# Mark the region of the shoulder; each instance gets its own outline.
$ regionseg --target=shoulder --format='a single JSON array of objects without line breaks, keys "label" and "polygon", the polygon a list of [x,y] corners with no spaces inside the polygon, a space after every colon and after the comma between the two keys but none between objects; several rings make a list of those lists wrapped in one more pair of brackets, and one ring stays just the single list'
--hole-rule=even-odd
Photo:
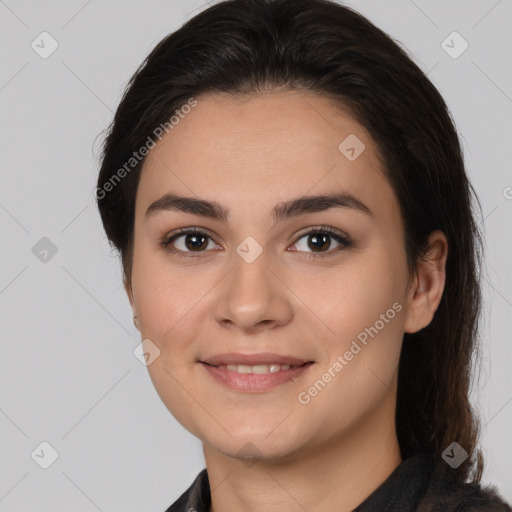
[{"label": "shoulder", "polygon": [[499,491],[491,485],[483,486],[476,483],[461,483],[456,480],[449,470],[442,468],[438,468],[433,474],[427,491],[420,502],[416,512],[512,512],[512,508],[504,500],[499,494]]}]

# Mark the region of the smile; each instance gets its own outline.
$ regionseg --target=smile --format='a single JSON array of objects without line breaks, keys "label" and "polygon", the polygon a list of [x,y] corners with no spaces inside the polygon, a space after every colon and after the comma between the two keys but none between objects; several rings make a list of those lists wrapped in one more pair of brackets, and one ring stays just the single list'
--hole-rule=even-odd
[{"label": "smile", "polygon": [[282,365],[276,363],[272,364],[263,364],[251,366],[249,365],[221,365],[217,367],[221,369],[226,369],[233,372],[242,373],[246,374],[251,373],[258,374],[273,373],[277,372],[281,370],[286,370],[298,368],[299,366]]},{"label": "smile", "polygon": [[279,364],[275,363],[252,365],[236,365],[232,364],[215,366],[207,363],[199,363],[214,380],[231,389],[246,392],[258,392],[265,391],[288,382],[296,379],[307,371],[309,367],[313,365],[313,362],[307,362],[299,366],[293,366],[286,364]]}]

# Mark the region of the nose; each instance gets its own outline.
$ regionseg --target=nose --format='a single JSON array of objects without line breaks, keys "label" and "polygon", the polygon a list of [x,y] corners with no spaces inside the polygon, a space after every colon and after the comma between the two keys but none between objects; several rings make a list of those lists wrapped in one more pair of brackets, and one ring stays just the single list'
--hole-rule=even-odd
[{"label": "nose", "polygon": [[219,284],[220,288],[216,300],[214,315],[215,320],[224,328],[243,331],[248,334],[283,326],[290,322],[293,316],[293,309],[291,301],[293,294],[283,281],[276,274],[276,269],[270,267],[264,250],[255,260],[249,263],[237,254],[233,254],[232,269]]}]

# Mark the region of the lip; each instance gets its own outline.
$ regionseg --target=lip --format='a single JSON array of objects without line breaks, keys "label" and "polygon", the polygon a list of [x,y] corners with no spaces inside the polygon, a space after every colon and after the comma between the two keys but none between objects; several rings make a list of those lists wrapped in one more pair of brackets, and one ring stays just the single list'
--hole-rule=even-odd
[{"label": "lip", "polygon": [[253,354],[230,353],[223,353],[215,355],[199,361],[199,362],[214,366],[227,365],[248,365],[269,364],[274,363],[282,365],[299,366],[311,361],[290,356],[285,356],[269,352]]},{"label": "lip", "polygon": [[[250,354],[230,353],[224,353],[209,358],[204,361],[199,361],[200,365],[218,382],[231,389],[246,392],[262,392],[291,381],[306,373],[310,367],[314,365],[314,361],[310,361],[289,356],[284,356],[271,353]],[[271,372],[262,374],[250,373],[240,373],[233,371],[227,369],[226,365],[247,365],[251,366],[261,364],[270,364],[273,363],[284,365],[297,366],[297,368],[290,368],[286,370],[281,369],[277,372]]]}]

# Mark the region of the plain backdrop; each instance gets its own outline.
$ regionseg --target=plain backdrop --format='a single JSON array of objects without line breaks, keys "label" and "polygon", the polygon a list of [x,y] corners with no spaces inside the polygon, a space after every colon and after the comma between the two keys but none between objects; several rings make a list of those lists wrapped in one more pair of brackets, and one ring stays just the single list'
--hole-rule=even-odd
[{"label": "plain backdrop", "polygon": [[[97,160],[101,132],[109,124],[128,79],[156,43],[206,6],[203,1],[167,0],[132,1],[96,0],[0,0],[0,52],[1,166],[0,211],[1,238],[0,293],[1,335],[0,380],[0,510],[14,512],[164,511],[187,488],[204,465],[201,443],[178,424],[159,400],[145,368],[132,353],[141,340],[132,323],[131,311],[122,285],[119,264],[103,233],[93,194],[98,171]],[[401,43],[438,88],[448,104],[461,137],[469,173],[482,203],[486,253],[483,371],[479,389],[471,395],[484,425],[482,440],[487,465],[482,482],[496,484],[505,498],[512,502],[511,440],[512,410],[511,342],[512,314],[511,236],[512,198],[511,150],[512,87],[511,64],[512,36],[512,0],[391,0],[353,0],[348,3]]]}]

